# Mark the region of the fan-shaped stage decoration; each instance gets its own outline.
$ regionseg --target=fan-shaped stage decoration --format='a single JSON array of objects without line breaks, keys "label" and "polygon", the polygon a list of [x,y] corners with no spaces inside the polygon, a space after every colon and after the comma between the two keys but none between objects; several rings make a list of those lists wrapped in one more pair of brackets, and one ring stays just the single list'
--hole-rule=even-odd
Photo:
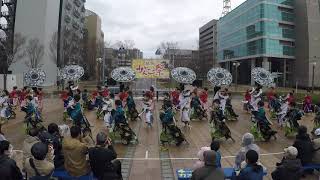
[{"label": "fan-shaped stage decoration", "polygon": [[36,87],[41,85],[45,82],[46,78],[46,74],[42,69],[38,69],[34,68],[36,69],[32,69],[24,75],[24,79],[27,85],[29,86]]},{"label": "fan-shaped stage decoration", "polygon": [[68,80],[77,80],[81,78],[84,74],[84,70],[83,67],[82,67],[78,65],[67,65],[69,66],[65,66],[62,70],[61,75],[63,79]]},{"label": "fan-shaped stage decoration", "polygon": [[273,79],[274,81],[273,75],[268,71],[263,68],[258,68],[260,67],[252,69],[251,74],[251,75],[255,82],[263,86],[271,86],[273,83]]},{"label": "fan-shaped stage decoration", "polygon": [[209,82],[210,82],[215,86],[221,86],[225,85],[226,86],[231,84],[232,82],[232,77],[231,73],[227,70],[222,68],[212,68],[207,74],[207,78]]},{"label": "fan-shaped stage decoration", "polygon": [[171,75],[174,80],[180,83],[187,84],[192,84],[196,79],[196,73],[191,69],[184,67],[176,67],[178,68],[174,68],[171,72]]},{"label": "fan-shaped stage decoration", "polygon": [[118,82],[130,82],[134,80],[135,80],[136,74],[132,68],[128,67],[121,67],[114,69],[111,73],[111,75],[112,79],[113,79]]}]

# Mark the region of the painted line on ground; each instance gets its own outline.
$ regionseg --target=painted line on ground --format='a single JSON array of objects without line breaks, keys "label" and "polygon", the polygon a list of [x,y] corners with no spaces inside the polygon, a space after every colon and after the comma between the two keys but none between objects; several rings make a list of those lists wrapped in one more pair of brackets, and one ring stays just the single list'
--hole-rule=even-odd
[{"label": "painted line on ground", "polygon": [[[144,161],[148,160],[152,161],[169,160],[197,160],[200,158],[147,158],[147,152],[149,151],[146,151],[146,158],[117,158],[120,160],[129,160],[140,161]],[[280,155],[285,153],[283,152],[280,152],[276,153],[270,153],[260,154],[260,156],[265,156]],[[226,156],[222,157],[222,159],[236,158],[235,157],[237,156]]]}]

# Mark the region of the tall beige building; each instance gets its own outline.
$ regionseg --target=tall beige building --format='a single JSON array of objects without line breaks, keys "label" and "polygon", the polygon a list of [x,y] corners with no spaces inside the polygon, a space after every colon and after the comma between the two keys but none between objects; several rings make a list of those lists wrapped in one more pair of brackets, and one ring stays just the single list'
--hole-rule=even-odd
[{"label": "tall beige building", "polygon": [[103,59],[104,41],[104,34],[101,28],[101,19],[97,14],[92,11],[86,9],[85,26],[87,30],[87,56],[85,61],[87,65],[86,70],[88,73],[89,79],[94,80],[101,80],[102,76],[102,67],[103,62],[101,61],[96,61],[100,58]]}]

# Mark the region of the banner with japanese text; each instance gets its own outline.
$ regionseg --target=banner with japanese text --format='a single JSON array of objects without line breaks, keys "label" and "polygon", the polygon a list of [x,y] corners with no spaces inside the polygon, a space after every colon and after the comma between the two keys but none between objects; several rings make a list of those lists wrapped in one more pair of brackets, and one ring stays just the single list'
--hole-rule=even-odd
[{"label": "banner with japanese text", "polygon": [[132,61],[132,68],[136,73],[136,78],[151,78],[168,79],[170,76],[170,72],[168,68],[169,62],[168,60],[148,60],[140,59],[136,59]]}]

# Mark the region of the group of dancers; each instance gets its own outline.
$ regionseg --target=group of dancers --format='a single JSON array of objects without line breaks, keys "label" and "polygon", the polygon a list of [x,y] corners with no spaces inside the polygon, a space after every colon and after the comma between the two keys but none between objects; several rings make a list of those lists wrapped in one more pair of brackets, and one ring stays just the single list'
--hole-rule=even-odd
[{"label": "group of dancers", "polygon": [[11,119],[16,119],[16,114],[15,110],[18,109],[26,113],[25,119],[26,131],[31,127],[35,127],[42,122],[42,118],[41,114],[43,107],[43,101],[44,95],[41,88],[33,87],[29,87],[25,86],[20,91],[17,87],[13,87],[12,91],[8,92],[7,90],[3,90],[0,99],[0,114],[1,118],[0,123],[0,133],[2,133],[1,129],[2,125],[9,121]]}]

